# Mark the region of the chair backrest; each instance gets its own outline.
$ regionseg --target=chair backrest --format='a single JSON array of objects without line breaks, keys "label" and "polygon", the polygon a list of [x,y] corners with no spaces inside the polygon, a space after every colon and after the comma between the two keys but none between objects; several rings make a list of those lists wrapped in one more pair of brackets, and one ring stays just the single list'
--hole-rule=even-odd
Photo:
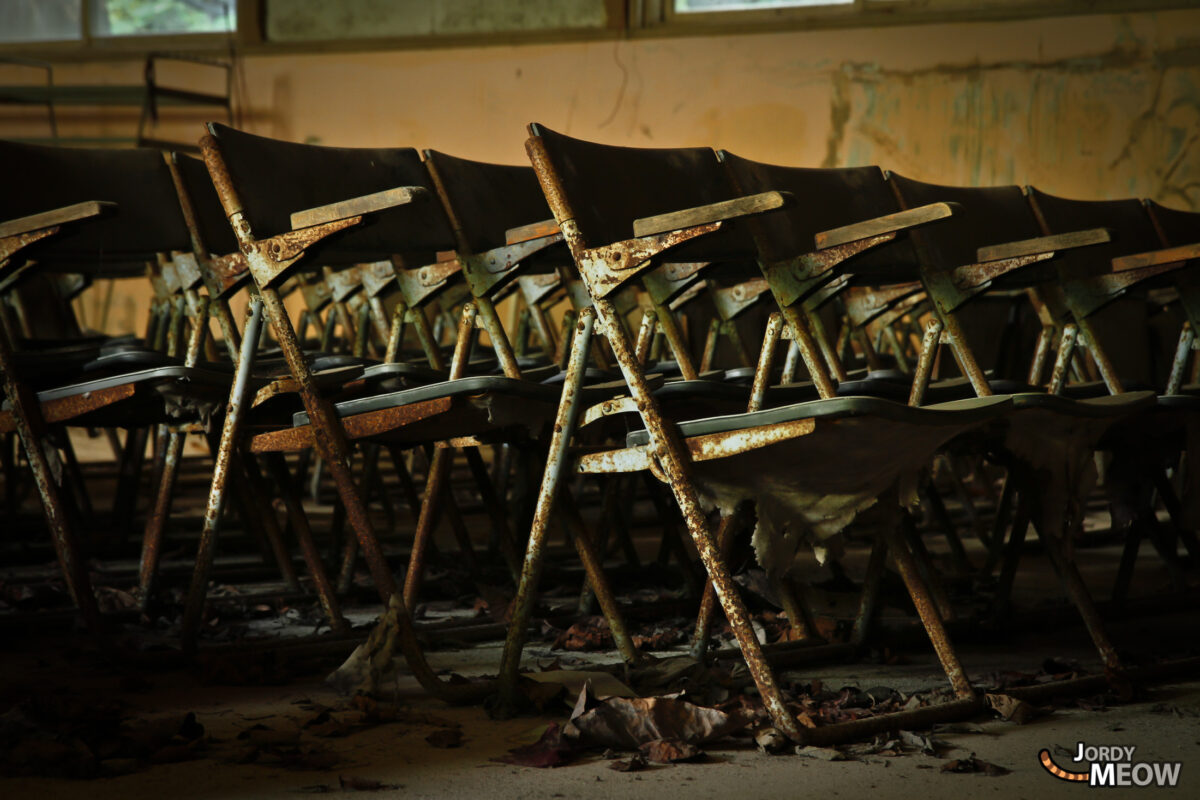
[{"label": "chair backrest", "polygon": [[[562,185],[555,189],[543,188],[556,193],[578,225],[587,246],[594,247],[632,238],[634,220],[727,200],[738,196],[711,148],[648,149],[605,145],[567,137],[535,123],[529,126],[531,136],[538,137]],[[726,222],[721,232],[695,240],[671,251],[669,261],[708,261],[754,257],[754,244],[741,224]]]},{"label": "chair backrest", "polygon": [[227,219],[203,161],[182,153],[172,153],[171,156],[178,169],[183,185],[194,212],[202,243],[211,256],[227,255],[238,250],[237,240]]},{"label": "chair backrest", "polygon": [[526,166],[499,165],[457,158],[432,150],[424,150],[423,154],[430,173],[443,198],[446,213],[469,253],[480,253],[506,245],[506,230],[550,219],[552,215],[533,168]]},{"label": "chair backrest", "polygon": [[6,221],[88,201],[107,201],[117,204],[115,209],[100,216],[64,226],[60,233],[28,249],[27,255],[50,268],[60,267],[84,270],[153,259],[155,253],[191,249],[190,240],[180,212],[169,170],[159,151],[148,149],[101,149],[56,147],[0,141],[0,163],[5,175],[5,189],[0,194],[0,220]]},{"label": "chair backrest", "polygon": [[1162,205],[1147,199],[1146,206],[1149,214],[1161,233],[1162,245],[1166,247],[1177,247],[1200,242],[1200,212],[1185,211]]},{"label": "chair backrest", "polygon": [[[888,178],[902,206],[909,208],[935,202],[951,202],[959,204],[950,218],[914,232],[914,241],[931,270],[940,272],[977,262],[977,249],[987,246],[1040,237],[1042,233],[1021,188],[1017,186],[985,187],[957,187],[921,182],[890,172]],[[1047,275],[1026,269],[1017,275],[1021,280],[1044,279]]]},{"label": "chair backrest", "polygon": [[[780,261],[815,251],[815,235],[821,232],[897,212],[900,208],[880,169],[876,167],[839,168],[831,169],[786,167],[751,161],[725,151],[717,152],[739,194],[751,194],[774,190],[791,192],[795,198],[794,204],[780,211],[757,218],[747,223],[757,236],[761,255],[764,261]],[[852,268],[856,275],[868,275],[891,282],[915,281],[916,257],[908,238],[901,236],[889,244],[869,250],[852,260]]]},{"label": "chair backrest", "polygon": [[403,186],[421,186],[429,192],[429,197],[366,216],[361,224],[329,238],[308,250],[310,264],[339,264],[373,261],[399,254],[412,264],[431,263],[435,252],[454,249],[455,241],[418,151],[411,148],[337,148],[287,142],[245,133],[214,122],[207,126],[216,142],[255,236],[261,239],[288,231],[293,213]]},{"label": "chair backrest", "polygon": [[1110,236],[1110,242],[1064,252],[1057,260],[1061,276],[1065,279],[1081,278],[1110,272],[1112,258],[1159,249],[1160,243],[1152,222],[1142,202],[1136,199],[1105,201],[1093,201],[1066,199],[1045,193],[1029,187],[1029,200],[1045,234],[1057,234],[1092,228],[1107,228]]}]

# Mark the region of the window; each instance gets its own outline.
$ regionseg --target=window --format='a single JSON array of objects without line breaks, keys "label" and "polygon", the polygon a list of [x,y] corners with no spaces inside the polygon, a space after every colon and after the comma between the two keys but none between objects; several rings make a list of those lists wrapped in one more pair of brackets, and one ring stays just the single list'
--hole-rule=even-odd
[{"label": "window", "polygon": [[734,11],[797,7],[827,6],[834,5],[852,5],[856,0],[674,0],[674,10],[679,13],[719,11]]},{"label": "window", "polygon": [[238,0],[0,0],[0,43],[19,43],[78,42],[96,38],[112,39],[125,37],[228,33],[236,31]]},{"label": "window", "polygon": [[236,0],[91,0],[89,4],[91,29],[91,35],[98,36],[164,35],[191,33],[229,33],[236,29]]},{"label": "window", "polygon": [[36,42],[78,40],[82,37],[82,17],[81,10],[82,0],[0,0],[0,18],[5,22],[0,27],[0,42]]}]

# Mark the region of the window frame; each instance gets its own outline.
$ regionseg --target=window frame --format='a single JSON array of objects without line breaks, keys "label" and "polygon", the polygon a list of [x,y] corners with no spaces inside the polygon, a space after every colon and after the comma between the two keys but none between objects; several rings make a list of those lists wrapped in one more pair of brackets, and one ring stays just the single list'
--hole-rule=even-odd
[{"label": "window frame", "polygon": [[261,42],[259,21],[263,4],[258,0],[236,0],[236,19],[234,31],[193,33],[93,35],[91,8],[93,0],[80,0],[81,26],[80,37],[76,39],[0,42],[0,56],[38,56],[50,58],[93,57],[111,54],[133,57],[166,50],[199,52],[203,51],[228,50],[231,45],[240,47]]},{"label": "window frame", "polygon": [[750,34],[824,29],[1037,19],[1047,17],[1195,9],[1197,0],[886,0],[854,0],[852,4],[819,6],[675,12],[673,0],[603,0],[610,18],[606,27],[582,29],[542,29],[501,33],[476,33],[419,35],[374,39],[336,38],[275,43],[265,38],[266,0],[237,0],[237,30],[233,32],[157,35],[90,36],[89,0],[82,0],[83,37],[79,40],[0,43],[0,56],[17,56],[58,62],[136,59],[155,52],[213,53],[234,50],[243,55],[277,55],[522,45],[602,40]]},{"label": "window frame", "polygon": [[656,35],[711,35],[714,28],[730,33],[826,28],[1018,20],[1057,16],[1141,12],[1196,8],[1195,0],[856,0],[849,4],[751,9],[720,9],[681,12],[675,10],[675,0],[630,0],[632,24]]}]

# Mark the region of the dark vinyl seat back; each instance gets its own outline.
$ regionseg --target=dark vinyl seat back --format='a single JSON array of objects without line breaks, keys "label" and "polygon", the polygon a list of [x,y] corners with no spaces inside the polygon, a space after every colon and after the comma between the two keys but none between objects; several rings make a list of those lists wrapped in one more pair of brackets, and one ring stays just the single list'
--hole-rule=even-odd
[{"label": "dark vinyl seat back", "polygon": [[202,243],[211,256],[227,255],[239,249],[236,238],[225,214],[204,162],[197,158],[182,153],[171,153],[180,175],[184,189],[193,208]]},{"label": "dark vinyl seat back", "polygon": [[[562,193],[589,248],[632,238],[634,220],[728,200],[738,196],[711,148],[684,148],[662,149],[620,147],[589,142],[558,134],[536,123],[529,126],[530,135],[541,138],[551,164],[560,177]],[[753,242],[745,228],[737,222],[726,222],[722,230],[671,250],[665,259],[674,262],[752,260],[756,256]]]},{"label": "dark vinyl seat back", "polygon": [[[910,179],[893,172],[887,176],[903,208],[912,208],[935,202],[952,202],[958,204],[950,218],[914,231],[913,237],[930,270],[938,273],[978,262],[978,248],[1040,237],[1042,233],[1022,189],[1016,185],[993,187],[963,187],[939,185]],[[1015,274],[1009,279],[996,280],[997,287],[1012,283],[1024,284],[1052,279],[1056,274],[1053,268],[1034,265]]]},{"label": "dark vinyl seat back", "polygon": [[[718,153],[739,193],[751,194],[773,190],[789,191],[795,196],[795,204],[777,213],[764,215],[749,222],[750,229],[757,232],[761,257],[768,262],[784,260],[815,251],[815,236],[821,232],[897,212],[900,208],[880,169],[876,166],[833,169],[786,167],[747,160],[725,150]],[[875,284],[914,281],[918,278],[916,257],[908,237],[901,235],[891,243],[871,249],[856,257],[847,265],[856,277],[855,282]]]},{"label": "dark vinyl seat back", "polygon": [[[1031,187],[1028,191],[1031,204],[1048,234],[1103,227],[1108,230],[1111,238],[1109,242],[1064,252],[1056,261],[1063,281],[1111,273],[1112,258],[1159,249],[1161,244],[1147,210],[1139,199],[1099,201],[1067,199],[1048,194]],[[1137,297],[1125,296],[1114,300],[1092,314],[1090,319],[1098,340],[1127,388],[1151,385],[1163,382],[1154,377],[1155,365],[1169,364],[1172,343],[1155,339],[1145,302]],[[1165,275],[1146,284],[1169,283],[1172,276]]]},{"label": "dark vinyl seat back", "polygon": [[291,230],[290,218],[293,213],[403,186],[423,186],[429,194],[408,204],[367,215],[359,225],[334,235],[307,250],[309,265],[337,265],[376,261],[398,254],[409,264],[432,263],[435,252],[455,249],[455,241],[418,151],[412,148],[338,148],[288,142],[250,134],[216,123],[209,123],[208,130],[214,136],[256,238],[263,239]]},{"label": "dark vinyl seat back", "polygon": [[1045,234],[1057,234],[1093,228],[1107,228],[1111,237],[1109,242],[1063,252],[1056,260],[1062,277],[1066,279],[1082,278],[1110,272],[1112,258],[1155,250],[1160,247],[1159,239],[1143,203],[1136,199],[1108,200],[1078,200],[1058,197],[1030,187],[1028,191],[1030,202],[1041,223]]},{"label": "dark vinyl seat back", "polygon": [[553,218],[532,167],[492,164],[453,157],[437,151],[425,150],[423,154],[430,172],[443,193],[449,206],[446,210],[452,224],[470,253],[481,253],[506,245],[506,232],[511,229]]},{"label": "dark vinyl seat back", "polygon": [[1186,211],[1163,205],[1151,200],[1146,200],[1146,208],[1161,234],[1161,242],[1163,247],[1177,247],[1200,242],[1200,212]]},{"label": "dark vinyl seat back", "polygon": [[160,151],[148,149],[109,149],[56,147],[0,141],[0,164],[5,174],[5,190],[0,193],[0,220],[6,221],[89,201],[115,202],[116,208],[98,217],[66,224],[59,233],[29,248],[24,254],[53,270],[126,274],[144,271],[144,262],[153,260],[156,253],[190,249],[191,243],[180,211],[171,175]]}]

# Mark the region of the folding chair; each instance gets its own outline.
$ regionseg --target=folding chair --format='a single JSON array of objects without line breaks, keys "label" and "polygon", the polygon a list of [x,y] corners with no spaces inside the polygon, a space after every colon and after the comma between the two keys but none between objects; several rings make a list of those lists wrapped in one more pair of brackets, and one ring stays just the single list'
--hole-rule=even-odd
[{"label": "folding chair", "polygon": [[959,321],[972,299],[993,288],[1029,288],[1049,306],[1056,303],[1062,284],[1059,265],[1069,259],[1089,259],[1111,240],[1107,229],[1097,225],[1101,220],[1084,216],[1049,236],[1039,227],[1019,187],[964,188],[926,184],[891,173],[888,180],[903,205],[916,205],[938,200],[956,203],[962,210],[943,226],[929,227],[913,235],[922,257],[921,277],[936,314],[923,345],[913,386],[913,403],[921,402],[939,341],[946,341],[973,390],[981,396],[1011,392],[1014,410],[1003,436],[994,441],[994,455],[1007,469],[1019,502],[1001,566],[999,606],[1004,609],[1031,518],[1067,591],[1084,620],[1107,670],[1116,675],[1121,665],[1090,594],[1069,554],[1067,542],[1082,519],[1083,494],[1088,490],[1093,455],[1113,426],[1154,406],[1153,392],[1134,392],[1105,397],[1088,397],[1095,389],[1085,386],[1079,398],[1061,397],[1071,352],[1061,347],[1047,391],[986,378]]},{"label": "folding chair", "polygon": [[[546,512],[552,503],[563,471],[599,473],[650,471],[670,487],[770,716],[778,729],[799,742],[806,737],[791,715],[749,624],[748,615],[709,529],[704,508],[728,508],[748,499],[769,503],[775,498],[796,518],[814,507],[805,482],[812,481],[818,492],[840,491],[847,500],[842,519],[893,487],[900,471],[850,470],[862,460],[830,461],[844,432],[866,425],[872,438],[896,436],[882,461],[903,452],[922,460],[955,435],[994,419],[1006,401],[970,401],[963,407],[925,412],[872,398],[843,398],[677,424],[664,418],[622,322],[608,296],[662,257],[679,262],[753,259],[757,253],[745,250],[746,234],[715,235],[732,220],[783,208],[791,198],[775,190],[737,197],[711,150],[638,150],[581,142],[532,124],[526,148],[594,305],[594,315],[615,356],[646,429],[630,435],[624,448],[579,454],[568,461],[572,417],[577,413],[578,398],[565,391],[551,449],[552,456],[539,497],[539,511]],[[897,561],[957,692],[969,706],[972,694],[905,546],[892,536]],[[785,309],[822,396],[834,394],[805,325]],[[528,596],[537,575],[536,550],[541,534],[535,523],[511,632],[528,617]],[[512,693],[520,644],[510,637],[501,674],[502,692]],[[593,314],[582,313],[573,355],[582,352],[593,327]],[[829,479],[848,478],[859,487],[821,485],[817,470]],[[764,462],[786,464],[780,473],[762,467]],[[810,518],[807,533],[816,533],[820,523]],[[793,494],[778,494],[783,485]]]},{"label": "folding chair", "polygon": [[[129,274],[130,266],[142,271],[162,253],[188,248],[188,234],[174,204],[171,180],[161,156],[155,152],[51,148],[2,143],[0,157],[24,190],[6,193],[0,201],[4,285],[11,288],[23,270]],[[54,477],[49,453],[40,443],[48,441],[47,421],[87,425],[125,425],[135,429],[169,417],[162,390],[186,386],[189,402],[204,403],[206,392],[222,392],[228,377],[187,364],[164,363],[160,356],[136,347],[82,349],[70,379],[60,373],[40,384],[23,379],[7,335],[0,345],[0,371],[4,372],[9,422],[15,427],[27,452],[69,590],[93,629],[100,623],[71,515]],[[144,441],[130,432],[130,442]]]}]

